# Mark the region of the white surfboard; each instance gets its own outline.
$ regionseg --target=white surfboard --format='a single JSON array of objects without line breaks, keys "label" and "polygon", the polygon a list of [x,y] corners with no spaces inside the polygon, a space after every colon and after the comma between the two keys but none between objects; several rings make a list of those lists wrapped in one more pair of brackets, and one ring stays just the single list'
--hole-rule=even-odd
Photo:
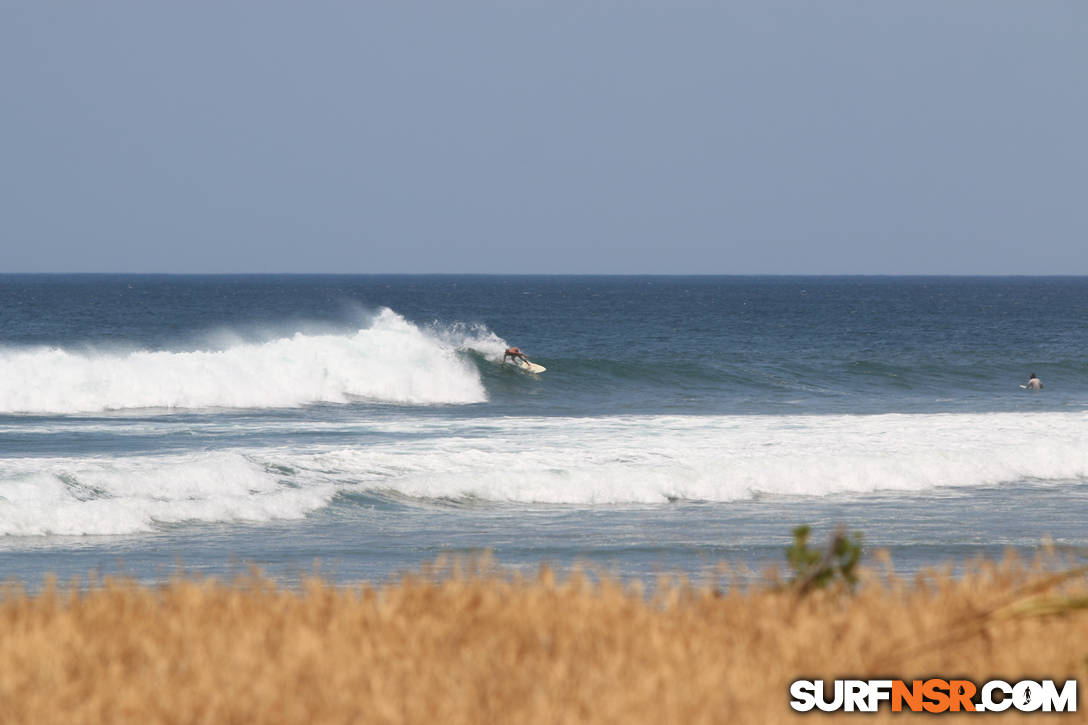
[{"label": "white surfboard", "polygon": [[525,361],[521,359],[515,359],[509,362],[519,369],[527,372],[536,373],[542,373],[547,369],[543,366],[535,363]]}]

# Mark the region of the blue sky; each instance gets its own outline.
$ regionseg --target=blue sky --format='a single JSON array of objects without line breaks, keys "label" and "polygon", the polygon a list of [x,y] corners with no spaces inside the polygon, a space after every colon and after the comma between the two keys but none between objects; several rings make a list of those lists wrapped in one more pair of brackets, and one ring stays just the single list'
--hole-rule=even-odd
[{"label": "blue sky", "polygon": [[955,0],[688,3],[682,2],[156,2],[0,0],[0,272],[315,272],[847,274],[1088,274],[1088,4],[1080,0]]}]

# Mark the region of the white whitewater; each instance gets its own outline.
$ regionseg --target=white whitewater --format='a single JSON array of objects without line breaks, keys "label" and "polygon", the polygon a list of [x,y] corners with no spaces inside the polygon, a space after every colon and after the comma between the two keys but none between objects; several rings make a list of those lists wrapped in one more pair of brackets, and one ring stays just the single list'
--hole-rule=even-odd
[{"label": "white whitewater", "polygon": [[425,329],[413,324],[391,310],[382,309],[365,328],[351,334],[298,334],[260,342],[237,342],[223,349],[184,351],[93,351],[56,348],[0,348],[0,413],[72,414],[135,409],[279,408],[318,403],[344,403],[356,399],[407,405],[480,403],[488,398],[475,366],[458,353],[469,348],[490,356],[501,354],[504,342],[489,332],[464,327]]},{"label": "white whitewater", "polygon": [[0,459],[0,535],[63,535],[132,533],[153,529],[157,524],[184,521],[228,522],[299,518],[331,504],[339,492],[370,493],[405,500],[447,500],[584,505],[658,504],[676,499],[727,502],[762,496],[821,496],[979,486],[1088,480],[1088,413],[996,413],[847,416],[627,416],[592,418],[515,418],[423,419],[405,416],[395,420],[346,423],[345,431],[390,433],[356,445],[254,448],[146,456]]}]

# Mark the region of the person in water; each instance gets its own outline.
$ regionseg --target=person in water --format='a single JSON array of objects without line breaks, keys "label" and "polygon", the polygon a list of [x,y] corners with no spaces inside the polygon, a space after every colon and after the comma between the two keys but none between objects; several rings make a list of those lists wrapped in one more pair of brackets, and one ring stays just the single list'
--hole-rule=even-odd
[{"label": "person in water", "polygon": [[1044,387],[1040,379],[1032,372],[1027,383],[1024,387],[1030,390],[1040,390]]},{"label": "person in water", "polygon": [[516,363],[519,359],[524,361],[526,364],[530,362],[529,358],[523,353],[522,353],[518,347],[511,347],[506,349],[503,356],[503,363],[507,362],[507,358],[511,359]]}]

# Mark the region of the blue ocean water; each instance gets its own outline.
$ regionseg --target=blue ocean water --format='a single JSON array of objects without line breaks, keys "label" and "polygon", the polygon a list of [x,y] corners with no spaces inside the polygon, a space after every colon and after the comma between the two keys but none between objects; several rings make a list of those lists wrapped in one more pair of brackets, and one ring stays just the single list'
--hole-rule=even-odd
[{"label": "blue ocean water", "polygon": [[[381,579],[445,555],[492,550],[500,563],[517,567],[599,565],[628,578],[677,571],[697,575],[722,560],[755,568],[780,561],[794,525],[811,523],[820,535],[840,523],[864,533],[869,549],[887,548],[904,571],[1013,548],[1029,554],[1047,537],[1067,548],[1088,545],[1083,519],[1088,506],[1088,278],[364,276],[220,276],[0,275],[0,575],[35,583],[48,571],[66,578],[93,570],[161,580],[177,570],[226,575],[253,563],[288,579],[315,566],[338,580]],[[534,376],[500,364],[507,345],[520,347],[548,371]],[[1020,388],[1034,371],[1046,387],[1036,394]]]}]

